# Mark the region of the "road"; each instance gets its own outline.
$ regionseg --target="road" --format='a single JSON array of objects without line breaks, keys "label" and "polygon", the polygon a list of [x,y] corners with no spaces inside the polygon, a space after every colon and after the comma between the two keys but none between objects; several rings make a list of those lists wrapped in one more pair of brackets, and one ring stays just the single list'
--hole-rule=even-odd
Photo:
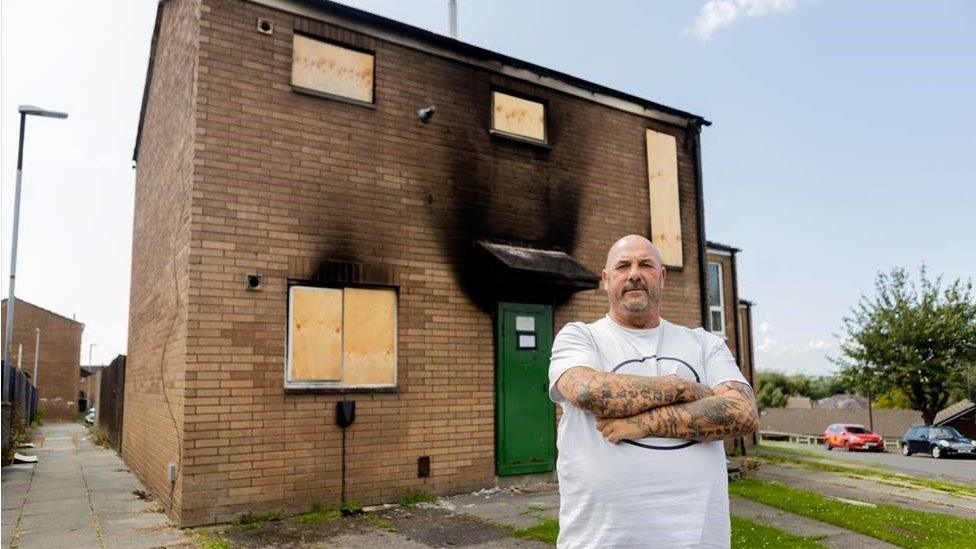
[{"label": "road", "polygon": [[796,444],[775,443],[769,444],[770,448],[785,447],[808,452],[815,452],[824,456],[839,460],[884,466],[895,471],[922,477],[970,484],[976,486],[976,458],[945,458],[936,460],[930,456],[916,454],[908,457],[892,452],[877,453],[869,452],[845,452],[834,449],[828,453],[823,446]]}]

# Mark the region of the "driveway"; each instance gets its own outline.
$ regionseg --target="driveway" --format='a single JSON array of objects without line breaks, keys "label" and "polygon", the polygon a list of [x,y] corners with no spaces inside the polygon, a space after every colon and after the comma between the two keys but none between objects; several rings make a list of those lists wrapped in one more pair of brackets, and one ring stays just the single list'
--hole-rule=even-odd
[{"label": "driveway", "polygon": [[143,488],[114,451],[98,447],[90,441],[88,429],[77,423],[62,423],[42,426],[35,435],[37,463],[7,466],[2,469],[2,548],[40,548],[63,547],[72,549],[118,547],[146,548],[155,547],[193,547],[181,531],[171,526],[166,516],[152,503],[141,499],[135,494]]},{"label": "driveway", "polygon": [[876,465],[882,465],[892,470],[926,478],[932,478],[976,485],[976,459],[954,457],[935,460],[930,456],[917,454],[907,457],[895,452],[874,453],[870,452],[845,452],[837,449],[827,452],[823,446],[816,445],[790,444],[775,443],[767,445],[772,449],[782,447],[811,452],[815,452],[829,458]]}]

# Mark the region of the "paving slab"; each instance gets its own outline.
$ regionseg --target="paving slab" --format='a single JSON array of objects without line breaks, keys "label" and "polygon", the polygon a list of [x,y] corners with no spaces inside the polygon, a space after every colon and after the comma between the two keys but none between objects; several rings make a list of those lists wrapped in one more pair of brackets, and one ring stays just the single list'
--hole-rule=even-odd
[{"label": "paving slab", "polygon": [[43,548],[62,547],[74,549],[128,547],[143,548],[196,546],[183,532],[171,525],[167,517],[156,511],[153,503],[139,499],[133,492],[143,488],[114,451],[95,446],[83,424],[61,423],[42,426],[35,435],[37,463],[26,466],[4,467],[2,476],[3,502],[2,548]]}]

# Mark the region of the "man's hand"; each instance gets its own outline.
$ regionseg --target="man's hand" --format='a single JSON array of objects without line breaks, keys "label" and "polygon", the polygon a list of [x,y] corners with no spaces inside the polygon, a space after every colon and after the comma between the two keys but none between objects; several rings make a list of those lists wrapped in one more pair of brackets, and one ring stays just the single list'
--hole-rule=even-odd
[{"label": "man's hand", "polygon": [[617,374],[597,371],[591,368],[579,366],[571,368],[562,374],[555,385],[567,400],[578,407],[602,417],[629,417],[644,411],[664,406],[695,401],[712,395],[712,391],[703,385],[674,376],[664,377],[653,377]]},{"label": "man's hand", "polygon": [[732,381],[716,385],[714,395],[692,402],[661,407],[624,418],[602,417],[597,422],[597,428],[607,440],[615,444],[623,440],[634,440],[650,436],[708,441],[728,439],[752,433],[759,427],[758,413],[752,388],[743,383]]}]

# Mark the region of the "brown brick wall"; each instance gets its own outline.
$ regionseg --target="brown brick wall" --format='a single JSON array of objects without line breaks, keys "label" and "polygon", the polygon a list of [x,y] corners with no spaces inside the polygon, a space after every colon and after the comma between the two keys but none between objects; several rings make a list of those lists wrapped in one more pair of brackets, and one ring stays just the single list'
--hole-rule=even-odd
[{"label": "brown brick wall", "polygon": [[[23,355],[21,361],[23,369],[30,374],[34,374],[35,329],[41,329],[41,341],[38,365],[38,407],[45,421],[76,420],[78,412],[77,406],[79,362],[83,324],[64,317],[21,300],[15,300],[14,329],[11,362],[15,368],[18,362],[18,350],[22,348]],[[5,298],[2,302],[2,327],[5,331],[7,310]]]},{"label": "brown brick wall", "polygon": [[156,47],[154,76],[149,89],[137,166],[134,218],[128,354],[125,381],[122,454],[128,465],[160,500],[169,515],[178,521],[183,479],[180,474],[172,487],[167,480],[167,462],[180,463],[184,402],[190,226],[190,204],[193,180],[194,108],[198,38],[199,1],[175,0],[159,6],[162,14]]},{"label": "brown brick wall", "polygon": [[[399,286],[397,394],[352,394],[358,403],[357,420],[347,437],[347,498],[368,503],[394,500],[411,489],[447,493],[490,486],[495,476],[493,320],[488,309],[477,306],[458,266],[458,245],[476,236],[565,249],[595,272],[602,268],[608,246],[623,233],[649,234],[645,128],[677,135],[685,269],[669,273],[664,309],[668,320],[690,326],[701,326],[694,157],[684,148],[684,130],[369,37],[242,2],[203,2],[200,31],[189,251],[178,272],[187,267],[186,321],[167,350],[167,373],[177,385],[182,366],[178,354],[185,348],[185,405],[176,420],[184,425],[182,484],[177,485],[176,514],[183,525],[228,521],[246,511],[301,511],[316,502],[335,503],[339,498],[339,429],[333,425],[335,395],[283,393],[288,280],[310,279],[323,262],[336,260],[391,269]],[[159,157],[140,156],[133,283],[133,321],[130,336],[126,400],[136,370],[142,372],[141,410],[163,409],[158,397],[159,354],[174,299],[171,257],[178,228],[181,186],[154,187],[170,167]],[[376,51],[376,106],[369,108],[298,94],[289,86],[292,28]],[[487,130],[492,85],[530,94],[548,102],[552,151],[490,138]],[[144,132],[158,134],[153,154],[184,161],[184,124],[163,133],[157,126],[166,111],[184,116],[185,74],[191,62],[164,64],[159,58]],[[125,442],[129,461],[158,476],[166,458],[174,445],[133,440],[141,429],[154,428],[153,438],[169,438],[164,419],[137,425],[127,409]],[[605,296],[595,291],[577,295],[555,309],[556,330],[569,320],[594,320],[606,312]],[[253,272],[265,275],[262,292],[244,291],[244,275]],[[432,103],[439,109],[431,125],[419,124],[414,111]],[[165,251],[137,252],[153,230],[159,233]],[[431,456],[431,478],[417,479],[417,457]],[[257,16],[276,23],[273,37],[255,32]],[[160,41],[174,41],[174,27],[164,27]],[[167,275],[141,279],[135,269]],[[162,96],[164,82],[181,93]]]}]

